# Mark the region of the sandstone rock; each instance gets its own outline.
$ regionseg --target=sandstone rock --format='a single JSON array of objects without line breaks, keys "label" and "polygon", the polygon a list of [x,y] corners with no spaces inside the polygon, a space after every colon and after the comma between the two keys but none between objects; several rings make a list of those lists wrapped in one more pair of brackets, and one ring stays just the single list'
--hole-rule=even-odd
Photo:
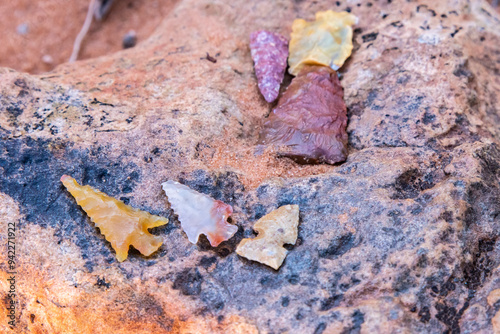
[{"label": "sandstone rock", "polygon": [[[498,304],[488,305],[488,296],[500,287],[500,188],[499,107],[500,77],[500,18],[485,2],[451,1],[380,1],[352,3],[324,1],[240,1],[224,2],[181,0],[148,40],[111,56],[60,66],[55,71],[36,77],[1,68],[0,93],[0,242],[6,246],[7,222],[16,222],[17,332],[222,333],[288,332],[297,333],[376,332],[491,332],[499,327]],[[261,121],[270,110],[256,88],[248,42],[250,31],[265,29],[288,34],[294,18],[312,19],[315,12],[328,9],[345,10],[349,8],[359,18],[352,55],[340,71],[348,117],[349,158],[342,165],[303,166],[271,154],[253,155]],[[131,252],[127,261],[118,264],[109,245],[58,181],[64,172],[142,210],[170,218],[170,223],[151,231],[165,241],[148,260]],[[167,205],[159,183],[170,178],[232,206],[239,231],[226,243],[212,249],[206,239],[191,245]],[[298,240],[279,271],[239,258],[233,250],[241,239],[252,235],[252,223],[274,208],[295,203],[302,209]],[[0,271],[0,295],[6,299],[8,269],[3,261]],[[207,54],[220,54],[215,63],[199,59]],[[13,332],[2,320],[0,332]],[[0,308],[1,319],[6,319],[5,308]]]}]

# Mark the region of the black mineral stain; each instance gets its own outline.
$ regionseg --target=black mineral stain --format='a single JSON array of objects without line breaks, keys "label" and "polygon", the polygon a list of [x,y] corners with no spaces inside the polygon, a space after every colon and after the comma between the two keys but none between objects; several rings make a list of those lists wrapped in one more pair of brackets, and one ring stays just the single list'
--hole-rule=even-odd
[{"label": "black mineral stain", "polygon": [[432,188],[434,186],[434,182],[432,174],[428,174],[424,175],[417,169],[410,169],[401,174],[393,185],[394,192],[390,199],[405,199],[414,198],[418,197],[420,193],[424,190]]},{"label": "black mineral stain", "polygon": [[197,170],[187,175],[181,175],[179,182],[197,191],[228,204],[233,205],[243,196],[244,188],[243,184],[239,180],[237,174],[232,172],[216,173],[211,174],[203,170]]},{"label": "black mineral stain", "polygon": [[338,306],[343,299],[343,295],[342,294],[338,294],[325,299],[321,302],[320,311],[327,311],[334,307]]},{"label": "black mineral stain", "polygon": [[287,277],[288,282],[293,285],[297,285],[299,283],[300,279],[299,275],[297,274],[292,274]]},{"label": "black mineral stain", "polygon": [[114,107],[114,105],[112,104],[107,103],[99,101],[95,98],[89,103],[91,104],[95,104],[105,106],[109,106]]},{"label": "black mineral stain", "polygon": [[[310,206],[312,202],[314,202],[318,195],[318,191],[313,191],[308,187],[292,187],[288,188],[280,188],[279,192],[277,196],[277,208],[286,205],[290,205],[294,204],[298,205],[303,210],[307,210]],[[342,180],[337,183],[343,183],[344,181]]]},{"label": "black mineral stain", "polygon": [[402,272],[396,277],[395,281],[392,286],[395,292],[398,293],[402,293],[406,292],[411,288],[416,286],[416,282],[415,278],[411,275],[411,273],[409,269],[405,269],[407,270],[402,270]]},{"label": "black mineral stain", "polygon": [[360,310],[356,310],[352,315],[352,324],[350,327],[346,328],[343,329],[342,334],[359,334],[361,330],[361,325],[365,322],[364,315]]},{"label": "black mineral stain", "polygon": [[326,323],[323,322],[319,324],[316,328],[313,334],[322,334],[326,328],[327,327]]},{"label": "black mineral stain", "polygon": [[329,246],[325,249],[319,251],[319,255],[321,258],[334,259],[346,253],[351,249],[359,245],[360,241],[356,241],[355,237],[352,233],[348,233],[338,238],[333,239]]},{"label": "black mineral stain", "polygon": [[488,253],[494,250],[494,248],[496,241],[491,239],[479,239],[476,250],[473,255],[473,259],[463,265],[463,269],[462,269],[466,287],[469,289],[474,290],[482,286],[483,283],[490,274],[495,265],[494,259],[491,259]]},{"label": "black mineral stain", "polygon": [[122,304],[124,309],[123,314],[124,317],[133,322],[140,323],[144,321],[145,314],[155,319],[155,324],[159,325],[164,330],[159,330],[159,332],[171,333],[174,326],[174,319],[168,317],[159,301],[149,294],[140,294],[138,295],[134,295],[124,302],[124,299],[115,300],[115,304]]},{"label": "black mineral stain", "polygon": [[206,306],[204,305],[202,314],[209,312],[215,313],[219,312],[223,310],[225,306],[224,298],[220,292],[216,289],[206,288],[201,293],[199,297],[204,303]]},{"label": "black mineral stain", "polygon": [[448,327],[448,333],[455,334],[459,334],[460,332],[459,320],[460,318],[459,314],[457,314],[457,310],[454,307],[448,306],[444,303],[437,303],[435,306],[437,311],[436,318],[443,323]]},{"label": "black mineral stain", "polygon": [[495,145],[491,145],[475,153],[478,159],[481,167],[481,180],[473,183],[468,186],[466,196],[466,200],[468,207],[466,210],[464,220],[466,226],[474,226],[482,219],[489,221],[498,221],[500,214],[500,149]]},{"label": "black mineral stain", "polygon": [[95,285],[99,287],[103,287],[107,289],[110,288],[111,284],[107,282],[106,281],[104,275],[102,279],[98,276],[97,275],[97,280],[95,284]]},{"label": "black mineral stain", "polygon": [[363,35],[362,36],[363,43],[370,42],[376,40],[378,33],[377,32],[373,32],[371,33],[370,33]]},{"label": "black mineral stain", "polygon": [[20,78],[19,78],[14,81],[14,85],[15,85],[23,89],[28,89],[28,85],[26,84],[25,80],[24,80]]},{"label": "black mineral stain", "polygon": [[468,80],[466,81],[471,81],[473,78],[473,73],[469,70],[468,63],[466,62],[462,62],[464,63],[460,63],[454,70],[453,73],[455,76],[461,78],[459,77],[465,78]]},{"label": "black mineral stain", "polygon": [[203,277],[199,272],[197,268],[188,268],[178,274],[175,279],[173,285],[173,289],[180,290],[181,293],[185,295],[199,295],[201,292],[201,288],[203,281]]},{"label": "black mineral stain", "polygon": [[216,263],[217,262],[217,258],[214,256],[209,257],[205,256],[203,256],[200,260],[198,264],[204,268],[206,269],[210,267],[211,265]]},{"label": "black mineral stain", "polygon": [[[496,239],[479,239],[475,247],[472,247],[473,253],[472,260],[462,264],[462,279],[458,281],[463,283],[464,287],[468,289],[468,295],[463,303],[462,307],[458,310],[447,300],[440,299],[435,305],[437,313],[436,318],[448,327],[445,333],[461,333],[460,320],[470,305],[471,301],[475,296],[477,289],[481,288],[490,275],[492,271],[497,265],[496,261],[488,254],[495,249]],[[452,275],[439,289],[434,286],[431,288],[434,293],[434,298],[438,292],[442,299],[449,293],[457,288]]]},{"label": "black mineral stain", "polygon": [[437,116],[427,111],[424,114],[422,121],[425,125],[426,125],[430,124],[434,122]]},{"label": "black mineral stain", "polygon": [[[125,192],[134,188],[140,177],[140,170],[135,164],[109,160],[104,148],[100,147],[90,150],[82,150],[72,149],[70,144],[60,141],[51,141],[27,137],[22,139],[11,139],[0,141],[0,189],[19,203],[21,212],[26,217],[18,224],[21,228],[26,224],[36,224],[42,227],[53,227],[56,231],[54,236],[60,240],[69,240],[81,248],[82,258],[87,261],[85,266],[90,272],[97,263],[95,259],[104,257],[114,259],[114,251],[70,194],[65,189],[59,179],[64,173],[73,176],[80,184],[88,184],[109,195],[118,198],[122,194],[120,188],[125,185]],[[160,214],[165,215],[167,211]]]},{"label": "black mineral stain", "polygon": [[7,107],[6,109],[9,114],[16,118],[21,115],[24,111],[18,104],[12,104],[8,106]]},{"label": "black mineral stain", "polygon": [[431,317],[429,308],[428,306],[424,306],[419,312],[418,315],[422,323],[428,323]]}]

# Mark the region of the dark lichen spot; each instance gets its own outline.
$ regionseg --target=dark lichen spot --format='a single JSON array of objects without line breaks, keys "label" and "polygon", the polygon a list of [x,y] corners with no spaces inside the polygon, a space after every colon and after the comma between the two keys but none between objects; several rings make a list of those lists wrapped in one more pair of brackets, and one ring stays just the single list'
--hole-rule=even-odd
[{"label": "dark lichen spot", "polygon": [[426,125],[430,124],[434,122],[437,116],[431,113],[426,111],[424,114],[422,121]]},{"label": "dark lichen spot", "polygon": [[358,246],[359,242],[356,243],[355,237],[352,233],[348,233],[338,238],[335,238],[326,249],[319,250],[319,256],[323,258],[334,259],[346,253],[354,247]]},{"label": "dark lichen spot", "polygon": [[28,89],[28,85],[26,83],[23,79],[19,78],[14,81],[14,85],[15,85],[23,89]]},{"label": "dark lichen spot", "polygon": [[102,279],[98,276],[97,275],[97,280],[95,284],[96,286],[106,288],[104,289],[108,289],[111,285],[110,283],[106,282],[106,280],[104,276],[103,275]]},{"label": "dark lichen spot", "polygon": [[281,300],[281,304],[283,307],[287,307],[289,305],[290,301],[289,297],[285,296],[284,297],[283,296]]},{"label": "dark lichen spot", "polygon": [[289,283],[293,285],[297,285],[299,283],[300,279],[299,275],[297,274],[291,274],[287,279]]},{"label": "dark lichen spot", "polygon": [[263,217],[266,213],[266,206],[265,208],[262,204],[258,204],[253,207],[253,220],[257,220]]},{"label": "dark lichen spot", "polygon": [[362,36],[363,43],[370,42],[376,40],[378,33],[377,32],[373,32],[371,33],[370,33],[363,35]]},{"label": "dark lichen spot", "polygon": [[199,272],[197,268],[189,268],[191,269],[186,269],[177,275],[174,281],[173,285],[173,289],[179,290],[184,295],[199,295],[201,292],[201,288],[203,281],[203,277]]},{"label": "dark lichen spot", "polygon": [[114,107],[114,105],[112,104],[106,103],[99,101],[95,98],[89,103],[91,104],[95,104],[105,106],[109,106]]},{"label": "dark lichen spot", "polygon": [[211,266],[217,262],[217,258],[215,256],[207,257],[209,256],[204,256],[200,259],[199,264],[199,265],[206,269],[207,269]]},{"label": "dark lichen spot", "polygon": [[454,69],[453,74],[457,77],[462,77],[467,79],[467,81],[471,81],[473,78],[473,73],[469,70],[467,62],[465,62],[460,64]]},{"label": "dark lichen spot", "polygon": [[397,209],[395,210],[393,210],[389,211],[387,215],[390,217],[393,222],[394,225],[400,225],[402,221],[401,220],[401,215],[403,214],[401,210]]},{"label": "dark lichen spot", "polygon": [[460,332],[459,320],[460,318],[457,312],[456,308],[449,306],[444,303],[436,303],[435,307],[437,311],[436,318],[443,323],[448,327],[448,332],[455,334]]},{"label": "dark lichen spot", "polygon": [[160,149],[157,147],[156,147],[150,152],[156,156],[159,156],[161,153]]},{"label": "dark lichen spot", "polygon": [[179,178],[179,182],[186,185],[199,192],[206,194],[215,199],[229,204],[234,205],[236,201],[242,197],[244,189],[243,185],[239,180],[238,175],[232,172],[218,173],[210,174],[203,170],[196,170],[188,176],[183,175]]},{"label": "dark lichen spot", "polygon": [[439,294],[440,296],[445,297],[449,294],[448,293],[453,291],[456,289],[456,285],[453,281],[453,276],[451,276],[441,287]]},{"label": "dark lichen spot", "polygon": [[6,109],[9,114],[16,118],[17,117],[21,115],[24,111],[20,106],[14,104],[9,106]]},{"label": "dark lichen spot", "polygon": [[326,328],[327,327],[326,323],[323,322],[319,324],[314,331],[314,333],[312,334],[322,334]]},{"label": "dark lichen spot", "polygon": [[489,252],[493,251],[496,241],[491,239],[480,239],[477,244],[474,251],[472,260],[463,264],[463,269],[462,269],[466,287],[471,290],[475,290],[481,286],[488,276],[490,276],[492,270],[495,265],[495,263],[488,254]]},{"label": "dark lichen spot", "polygon": [[391,197],[391,199],[404,199],[415,198],[419,196],[420,192],[433,187],[434,185],[432,174],[426,174],[424,177],[418,169],[411,169],[398,176],[393,186],[394,190],[395,191]]},{"label": "dark lichen spot", "polygon": [[453,38],[454,38],[457,33],[461,31],[459,30],[462,30],[462,27],[460,27],[456,29],[449,35]]},{"label": "dark lichen spot", "polygon": [[360,333],[361,327],[365,320],[364,315],[360,310],[356,310],[352,315],[352,325],[349,327],[343,329],[342,334],[356,334]]},{"label": "dark lichen spot", "polygon": [[402,270],[398,275],[395,280],[392,287],[397,293],[403,293],[408,291],[408,290],[416,285],[416,281],[414,277],[410,274],[410,269],[405,269],[407,270]]},{"label": "dark lichen spot", "polygon": [[449,223],[452,223],[453,221],[453,213],[450,211],[447,211],[443,212],[440,216],[440,218],[444,220]]},{"label": "dark lichen spot", "polygon": [[334,307],[338,306],[343,299],[343,295],[342,294],[338,294],[325,299],[321,302],[320,311],[327,311]]},{"label": "dark lichen spot", "polygon": [[419,317],[421,322],[424,323],[430,322],[429,321],[431,317],[430,312],[430,311],[428,306],[423,306],[425,307],[422,307],[418,314]]},{"label": "dark lichen spot", "polygon": [[130,198],[128,197],[122,197],[124,196],[120,197],[120,199],[123,203],[128,205],[130,202]]}]

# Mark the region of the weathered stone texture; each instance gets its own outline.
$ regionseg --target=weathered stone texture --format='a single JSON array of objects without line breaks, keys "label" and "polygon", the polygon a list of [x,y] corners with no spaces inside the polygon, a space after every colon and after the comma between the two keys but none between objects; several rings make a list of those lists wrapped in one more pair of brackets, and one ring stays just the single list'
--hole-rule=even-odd
[{"label": "weathered stone texture", "polygon": [[[500,330],[500,305],[498,301],[500,253],[500,18],[485,2],[460,0],[439,1],[313,1],[207,1],[182,0],[149,39],[134,48],[109,56],[64,66],[44,75],[33,76],[0,69],[0,244],[5,245],[7,221],[17,221],[19,332],[219,333],[332,333],[347,332],[476,333]],[[288,35],[294,18],[312,19],[316,10],[349,10],[358,17],[352,55],[340,71],[348,117],[349,155],[342,165],[304,166],[270,152],[254,155],[259,129],[270,108],[259,95],[248,44],[250,32],[263,28]],[[126,262],[117,263],[113,250],[58,181],[64,173],[140,209],[169,218],[170,224],[151,230],[164,239],[161,249],[148,259],[132,250]],[[176,180],[234,207],[233,222],[240,228],[233,238],[213,249],[204,238],[195,246],[187,240],[159,185],[167,179]],[[299,237],[279,271],[237,256],[234,250],[240,239],[251,237],[253,223],[268,212],[287,203],[300,205]],[[0,295],[5,299],[7,262],[0,261]],[[7,332],[4,308],[0,308],[0,331]],[[219,54],[216,64],[202,59],[207,53]]]}]

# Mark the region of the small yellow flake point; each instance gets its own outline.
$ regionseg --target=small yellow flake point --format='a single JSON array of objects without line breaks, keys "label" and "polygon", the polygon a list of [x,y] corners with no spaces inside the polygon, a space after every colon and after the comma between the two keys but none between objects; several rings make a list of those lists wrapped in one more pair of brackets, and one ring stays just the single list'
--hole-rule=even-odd
[{"label": "small yellow flake point", "polygon": [[321,65],[330,67],[335,70],[339,69],[350,55],[352,50],[352,25],[357,24],[357,18],[352,14],[345,12],[336,12],[329,10],[322,12],[316,12],[316,20],[312,22],[308,22],[302,19],[296,19],[293,23],[292,28],[291,39],[289,45],[289,73],[296,76],[304,65]]},{"label": "small yellow flake point", "polygon": [[298,205],[285,205],[275,210],[258,220],[254,226],[253,229],[259,233],[257,237],[253,239],[243,239],[237,247],[235,252],[239,255],[254,261],[257,261],[278,270],[282,264],[287,254],[287,250],[282,246],[285,244],[295,244],[298,235],[299,209]]}]

